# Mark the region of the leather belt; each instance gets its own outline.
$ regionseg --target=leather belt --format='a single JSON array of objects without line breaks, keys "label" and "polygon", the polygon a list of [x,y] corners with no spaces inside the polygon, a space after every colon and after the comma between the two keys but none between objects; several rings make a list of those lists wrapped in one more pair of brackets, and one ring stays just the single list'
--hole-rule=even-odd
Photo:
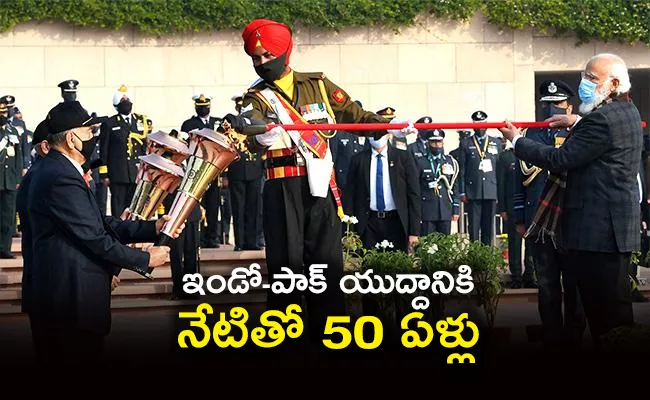
[{"label": "leather belt", "polygon": [[293,166],[305,166],[305,161],[301,154],[296,153],[290,156],[282,156],[278,157],[268,158],[264,161],[264,166],[268,169],[273,168]]},{"label": "leather belt", "polygon": [[379,219],[387,219],[392,218],[398,216],[397,210],[385,211],[372,211],[372,209],[369,213],[370,216]]}]

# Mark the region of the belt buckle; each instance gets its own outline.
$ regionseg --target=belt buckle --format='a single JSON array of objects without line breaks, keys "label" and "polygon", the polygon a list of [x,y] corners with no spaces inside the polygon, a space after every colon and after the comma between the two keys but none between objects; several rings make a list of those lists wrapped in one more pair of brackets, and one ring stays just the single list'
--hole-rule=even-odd
[{"label": "belt buckle", "polygon": [[382,211],[378,211],[377,214],[377,218],[381,219],[385,219],[386,215],[386,212]]}]

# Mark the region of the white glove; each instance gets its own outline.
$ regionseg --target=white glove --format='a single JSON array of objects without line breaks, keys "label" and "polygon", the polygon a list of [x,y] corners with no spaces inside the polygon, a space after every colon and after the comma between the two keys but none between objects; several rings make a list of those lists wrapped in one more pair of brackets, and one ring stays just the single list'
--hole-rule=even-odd
[{"label": "white glove", "polygon": [[388,133],[393,135],[395,137],[399,138],[403,138],[410,134],[417,134],[418,130],[414,127],[413,122],[409,120],[395,118],[389,122],[392,124],[402,124],[407,123],[410,125],[406,127],[401,129],[388,130]]},{"label": "white glove", "polygon": [[273,145],[279,137],[283,135],[286,131],[281,126],[277,126],[272,129],[268,131],[263,134],[256,135],[255,138],[258,143],[263,146],[266,147]]}]

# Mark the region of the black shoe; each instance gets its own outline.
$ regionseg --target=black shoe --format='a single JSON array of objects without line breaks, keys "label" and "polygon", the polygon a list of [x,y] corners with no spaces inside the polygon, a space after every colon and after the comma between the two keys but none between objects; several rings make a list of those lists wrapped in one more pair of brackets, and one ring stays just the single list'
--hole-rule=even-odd
[{"label": "black shoe", "polygon": [[639,290],[633,290],[632,293],[632,302],[639,303],[650,302],[650,299],[649,299],[642,294]]},{"label": "black shoe", "polygon": [[536,282],[532,281],[528,281],[524,282],[524,288],[531,289],[538,289],[538,285]]},{"label": "black shoe", "polygon": [[244,247],[243,250],[250,251],[257,251],[262,250],[262,248],[257,246],[252,246],[248,247]]},{"label": "black shoe", "polygon": [[240,247],[236,246],[233,248],[233,251],[238,252],[242,251],[242,249]]},{"label": "black shoe", "polygon": [[0,252],[0,259],[16,259],[16,256],[9,252]]},{"label": "black shoe", "polygon": [[523,282],[518,280],[513,280],[515,281],[511,281],[508,286],[511,289],[519,289],[523,288]]}]

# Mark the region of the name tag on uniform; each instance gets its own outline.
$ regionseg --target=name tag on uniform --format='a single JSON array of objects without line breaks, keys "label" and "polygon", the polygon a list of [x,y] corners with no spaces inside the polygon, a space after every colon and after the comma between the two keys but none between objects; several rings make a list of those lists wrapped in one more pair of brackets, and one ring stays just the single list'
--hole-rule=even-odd
[{"label": "name tag on uniform", "polygon": [[555,137],[555,147],[558,148],[563,144],[566,138],[564,137]]},{"label": "name tag on uniform", "polygon": [[14,157],[15,155],[15,150],[13,146],[11,146],[6,148],[7,152],[7,156],[10,157]]},{"label": "name tag on uniform", "polygon": [[492,163],[490,159],[483,159],[479,164],[479,170],[480,170],[486,173],[489,172],[490,172],[493,170],[492,165]]},{"label": "name tag on uniform", "polygon": [[493,154],[498,154],[498,152],[496,146],[494,146],[490,145],[488,148],[488,153]]},{"label": "name tag on uniform", "polygon": [[452,165],[447,163],[444,163],[442,167],[442,173],[446,175],[453,175],[454,173],[454,169]]},{"label": "name tag on uniform", "polygon": [[118,126],[112,128],[113,132],[114,131],[122,129]]},{"label": "name tag on uniform", "polygon": [[426,173],[432,173],[432,170],[430,169],[424,169],[423,172]]}]

